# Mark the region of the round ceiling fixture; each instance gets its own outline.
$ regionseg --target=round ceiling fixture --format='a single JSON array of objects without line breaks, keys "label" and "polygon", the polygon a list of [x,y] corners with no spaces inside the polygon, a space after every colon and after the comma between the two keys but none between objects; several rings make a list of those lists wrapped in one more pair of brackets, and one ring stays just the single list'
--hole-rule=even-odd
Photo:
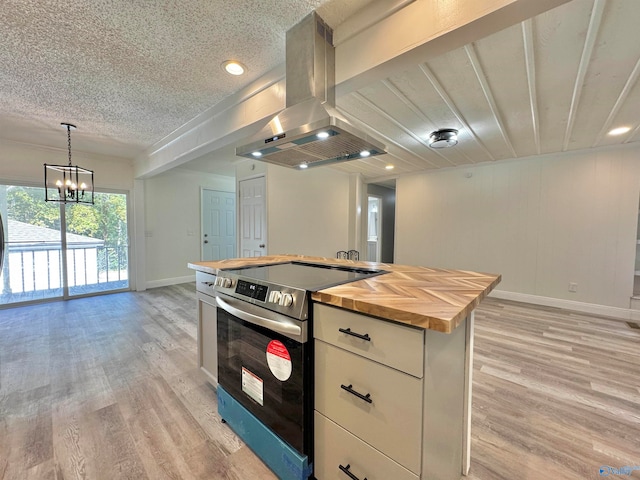
[{"label": "round ceiling fixture", "polygon": [[244,74],[247,68],[240,62],[233,60],[228,60],[223,62],[222,66],[226,72],[232,75],[238,76]]},{"label": "round ceiling fixture", "polygon": [[454,129],[441,129],[431,133],[429,136],[429,146],[432,148],[445,148],[455,146],[458,142],[457,138],[458,130]]},{"label": "round ceiling fixture", "polygon": [[617,127],[619,128],[615,128],[609,131],[608,134],[613,136],[625,134],[631,130],[631,127]]}]

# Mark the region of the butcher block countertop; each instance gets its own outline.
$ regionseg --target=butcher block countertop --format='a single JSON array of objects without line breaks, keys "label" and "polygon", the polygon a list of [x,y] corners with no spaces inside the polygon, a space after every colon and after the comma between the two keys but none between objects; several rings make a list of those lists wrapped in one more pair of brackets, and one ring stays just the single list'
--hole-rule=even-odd
[{"label": "butcher block countertop", "polygon": [[335,259],[320,257],[295,255],[274,255],[259,257],[229,259],[217,261],[188,263],[190,269],[216,274],[218,270],[233,269],[248,266],[266,265],[296,261],[326,265],[345,266],[383,270],[388,273],[329,288],[312,293],[312,300],[319,303],[330,305],[400,323],[446,333],[452,332],[462,321],[501,280],[501,275],[488,274],[465,271]]}]

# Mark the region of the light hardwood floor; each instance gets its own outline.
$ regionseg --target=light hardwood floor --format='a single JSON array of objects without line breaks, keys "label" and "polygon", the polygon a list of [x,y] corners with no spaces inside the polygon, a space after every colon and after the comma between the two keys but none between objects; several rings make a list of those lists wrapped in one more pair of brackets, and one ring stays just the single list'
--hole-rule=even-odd
[{"label": "light hardwood floor", "polygon": [[[196,366],[196,304],[194,283],[134,293],[124,293],[9,309],[0,311],[0,479],[271,479],[275,478],[218,417],[214,391]],[[525,479],[570,479],[601,478],[599,467],[640,466],[640,331],[620,321],[559,310],[487,299],[476,312],[472,456],[470,480]],[[640,478],[640,469],[629,475],[612,475],[608,478]]]}]

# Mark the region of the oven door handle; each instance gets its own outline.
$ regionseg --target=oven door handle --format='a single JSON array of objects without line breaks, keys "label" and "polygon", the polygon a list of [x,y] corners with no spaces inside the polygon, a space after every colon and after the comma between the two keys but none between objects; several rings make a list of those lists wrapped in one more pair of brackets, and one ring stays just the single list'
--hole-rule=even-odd
[{"label": "oven door handle", "polygon": [[[228,300],[223,299],[219,296],[216,296],[215,299],[218,306],[230,314],[247,322],[264,327],[270,330],[289,336],[302,337],[302,331],[301,327],[290,323],[287,318],[276,313],[264,310],[264,314],[258,315],[248,312],[231,304]],[[252,308],[243,301],[243,308]],[[273,317],[267,319],[267,315]]]}]

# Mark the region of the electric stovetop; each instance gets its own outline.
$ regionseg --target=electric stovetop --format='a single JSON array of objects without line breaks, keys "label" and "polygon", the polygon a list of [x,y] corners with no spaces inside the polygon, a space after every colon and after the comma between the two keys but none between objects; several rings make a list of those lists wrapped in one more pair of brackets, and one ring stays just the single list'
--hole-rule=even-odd
[{"label": "electric stovetop", "polygon": [[380,270],[373,270],[355,267],[341,266],[328,266],[294,261],[288,263],[267,265],[229,270],[225,270],[225,273],[233,273],[244,278],[259,280],[273,284],[311,291],[316,291],[342,284],[363,279],[382,274],[387,272]]}]

